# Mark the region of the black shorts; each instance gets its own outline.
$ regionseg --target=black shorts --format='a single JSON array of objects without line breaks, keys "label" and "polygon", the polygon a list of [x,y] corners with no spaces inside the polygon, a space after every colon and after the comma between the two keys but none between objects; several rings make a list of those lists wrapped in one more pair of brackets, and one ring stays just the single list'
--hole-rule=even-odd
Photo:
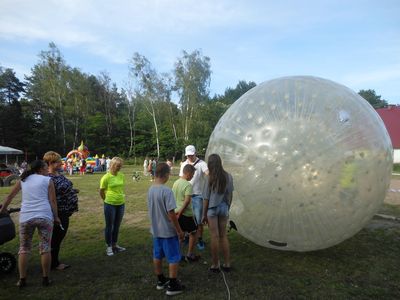
[{"label": "black shorts", "polygon": [[182,231],[186,232],[191,233],[196,231],[198,226],[193,217],[189,217],[184,215],[181,215],[178,220],[180,226],[182,230]]}]

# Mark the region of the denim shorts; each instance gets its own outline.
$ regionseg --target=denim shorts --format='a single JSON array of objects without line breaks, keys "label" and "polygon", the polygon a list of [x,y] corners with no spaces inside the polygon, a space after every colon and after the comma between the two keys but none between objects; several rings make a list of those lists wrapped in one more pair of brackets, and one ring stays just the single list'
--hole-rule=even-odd
[{"label": "denim shorts", "polygon": [[197,194],[193,194],[192,197],[192,201],[193,215],[197,224],[201,224],[202,219],[203,205],[203,199],[202,195]]},{"label": "denim shorts", "polygon": [[179,263],[181,259],[180,246],[178,236],[174,236],[176,237],[166,238],[159,238],[153,237],[153,258],[161,260],[162,258],[166,257],[167,260],[169,264]]},{"label": "denim shorts", "polygon": [[222,201],[218,206],[210,208],[208,208],[207,215],[207,217],[213,217],[218,216],[229,217],[229,208],[228,204],[224,201]]}]

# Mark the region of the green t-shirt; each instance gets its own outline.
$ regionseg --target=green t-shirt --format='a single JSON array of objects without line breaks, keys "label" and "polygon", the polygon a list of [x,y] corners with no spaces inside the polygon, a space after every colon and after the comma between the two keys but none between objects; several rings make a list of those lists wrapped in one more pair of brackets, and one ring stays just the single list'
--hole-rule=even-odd
[{"label": "green t-shirt", "polygon": [[104,175],[101,179],[100,184],[100,189],[105,189],[105,198],[104,202],[111,205],[121,205],[125,203],[125,199],[124,188],[125,177],[123,173],[119,172],[115,176],[108,172],[108,173]]},{"label": "green t-shirt", "polygon": [[[179,179],[175,181],[172,188],[176,201],[176,203],[177,207],[175,211],[177,212],[183,206],[185,198],[185,196],[192,195],[192,186],[189,181],[186,180],[182,178],[179,178]],[[182,214],[189,217],[193,216],[192,204],[190,203],[186,208]]]}]

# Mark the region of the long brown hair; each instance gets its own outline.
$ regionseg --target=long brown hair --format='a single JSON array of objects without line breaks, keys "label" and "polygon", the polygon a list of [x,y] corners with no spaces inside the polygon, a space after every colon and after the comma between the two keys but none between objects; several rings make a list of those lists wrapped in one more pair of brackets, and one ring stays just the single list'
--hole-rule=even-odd
[{"label": "long brown hair", "polygon": [[224,193],[227,185],[227,173],[223,168],[221,159],[219,155],[217,154],[211,154],[208,158],[209,180],[209,186],[210,190],[219,193]]}]

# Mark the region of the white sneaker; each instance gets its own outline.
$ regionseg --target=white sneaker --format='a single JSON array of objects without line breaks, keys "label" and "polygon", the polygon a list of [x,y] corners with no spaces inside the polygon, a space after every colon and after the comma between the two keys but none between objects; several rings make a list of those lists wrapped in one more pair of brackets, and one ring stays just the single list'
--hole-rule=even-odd
[{"label": "white sneaker", "polygon": [[108,247],[107,246],[106,251],[107,256],[113,256],[114,254],[112,247]]},{"label": "white sneaker", "polygon": [[127,249],[118,245],[117,244],[114,248],[115,251],[118,252],[122,252],[126,250]]}]

